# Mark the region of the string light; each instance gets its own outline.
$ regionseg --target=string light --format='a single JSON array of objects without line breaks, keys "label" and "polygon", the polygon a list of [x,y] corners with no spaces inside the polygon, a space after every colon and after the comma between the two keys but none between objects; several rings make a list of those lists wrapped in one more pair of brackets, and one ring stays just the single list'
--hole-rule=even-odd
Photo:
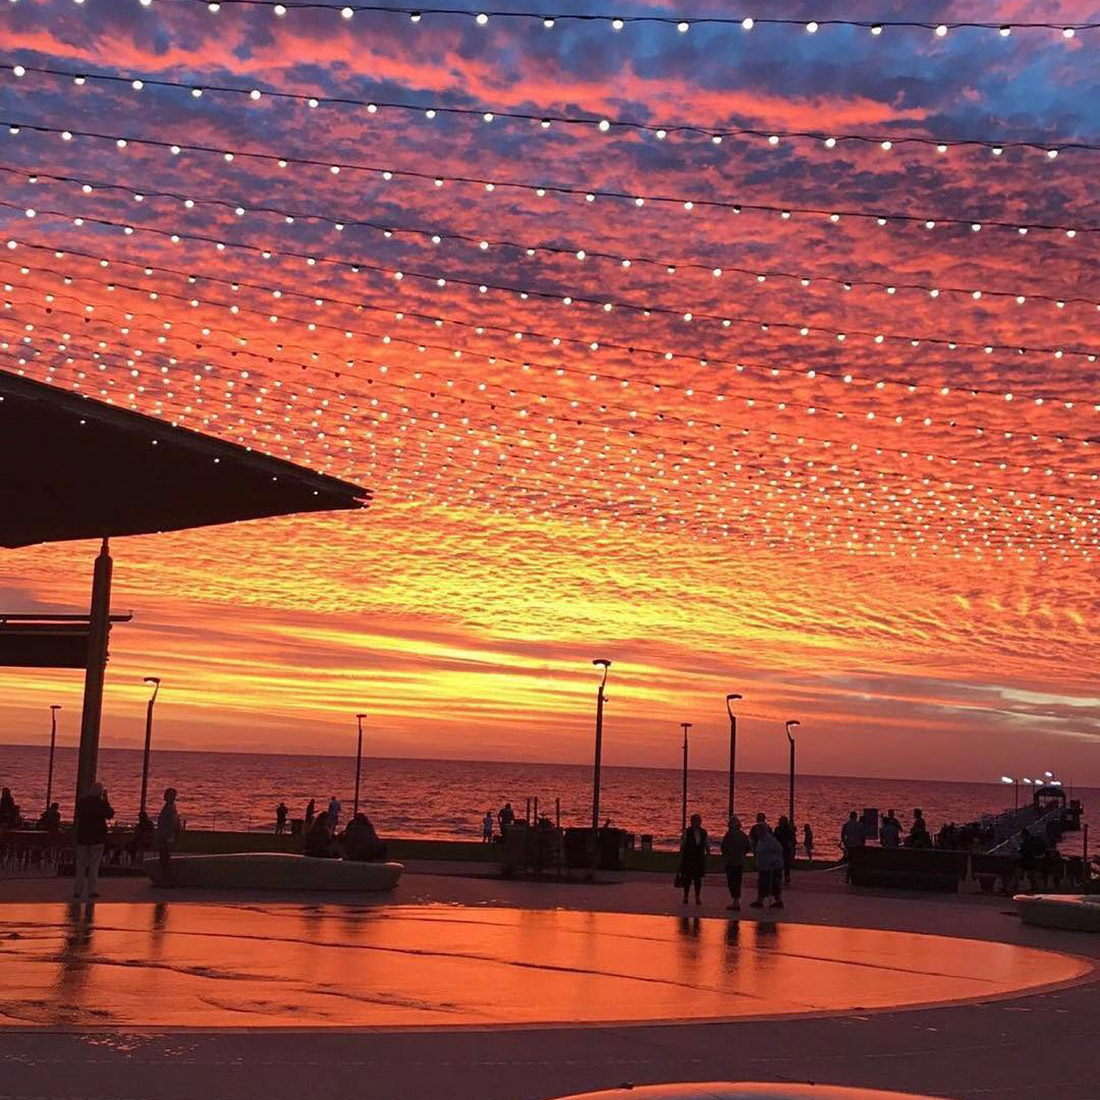
[{"label": "string light", "polygon": [[[335,161],[340,168],[378,175],[387,180],[396,178],[431,180],[437,188],[449,184],[476,185],[488,191],[505,188],[534,193],[540,198],[550,194],[584,197],[588,203],[598,199],[629,200],[630,206],[641,209],[647,203],[678,206],[686,211],[697,207],[724,211],[736,215],[748,212],[780,215],[787,220],[793,214],[825,218],[830,221],[841,217],[875,221],[879,226],[924,224],[925,228],[972,226],[973,217],[941,216],[933,220],[922,214],[813,207],[785,206],[728,199],[694,198],[664,194],[641,195],[611,190],[596,190],[561,184],[543,184],[468,176],[442,176],[421,171],[346,161]],[[73,135],[95,140],[125,141],[132,146],[175,149],[252,159],[285,167],[291,164],[329,169],[334,161],[241,150],[144,138],[126,137],[70,128]],[[1081,234],[1100,233],[1100,226],[1032,222],[1024,223],[987,219],[984,225],[1025,235],[1030,229],[1059,234],[1070,240]],[[60,128],[0,119],[0,127],[6,127],[9,135],[17,136],[23,133],[60,133]]]},{"label": "string light", "polygon": [[[81,79],[81,86],[88,86],[88,82],[128,86],[137,91],[144,87],[190,90],[193,96],[205,92],[247,97],[254,101],[263,98],[308,104],[312,109],[320,106],[359,107],[374,113],[385,109],[433,119],[439,115],[485,119],[498,118],[519,121],[581,127],[606,133],[611,129],[651,134],[722,138],[761,138],[773,147],[783,140],[806,140],[833,148],[839,143],[874,145],[886,150],[902,146],[934,147],[942,153],[949,149],[984,148],[999,156],[1007,149],[1039,151],[1047,155],[1070,151],[1100,151],[1100,144],[1080,141],[997,140],[985,138],[944,138],[921,134],[874,135],[845,132],[763,129],[749,127],[721,128],[690,123],[655,123],[623,118],[609,119],[585,115],[523,112],[498,108],[463,107],[436,103],[426,105],[299,92],[273,87],[258,90],[234,85],[205,85],[202,90],[192,89],[189,84],[145,74],[127,76],[87,70],[75,71],[48,66],[16,65],[10,70],[19,78],[29,73],[65,80]],[[346,18],[351,18],[354,9],[345,6]]]}]

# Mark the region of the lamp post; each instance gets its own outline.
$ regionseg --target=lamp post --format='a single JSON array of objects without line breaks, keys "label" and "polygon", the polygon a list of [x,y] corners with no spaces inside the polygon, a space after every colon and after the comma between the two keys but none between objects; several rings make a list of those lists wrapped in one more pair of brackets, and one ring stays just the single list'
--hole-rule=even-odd
[{"label": "lamp post", "polygon": [[45,809],[48,810],[52,800],[52,785],[57,725],[57,711],[61,709],[61,705],[54,704],[50,706],[51,712],[51,733],[46,794]]},{"label": "lamp post", "polygon": [[353,819],[358,814],[360,795],[360,786],[363,732],[362,721],[368,716],[364,713],[356,713],[358,728],[357,754],[353,814]]},{"label": "lamp post", "polygon": [[603,709],[605,698],[605,687],[611,661],[606,659],[594,659],[591,664],[603,669],[603,676],[598,688],[595,727],[595,745],[594,758],[592,826],[593,830],[598,830],[600,825],[600,799]]},{"label": "lamp post", "polygon": [[789,821],[793,830],[795,821],[795,741],[791,731],[792,727],[798,727],[801,723],[796,720],[788,720],[785,724],[786,733],[789,743]]},{"label": "lamp post", "polygon": [[1002,783],[1014,785],[1014,813],[1018,813],[1019,807],[1019,784],[1021,780],[1006,776],[1002,776],[1001,779]]},{"label": "lamp post", "polygon": [[683,762],[682,785],[682,820],[681,835],[686,832],[688,795],[688,732],[693,724],[688,722],[681,722],[683,733]]},{"label": "lamp post", "polygon": [[733,701],[742,699],[741,694],[729,693],[726,697],[726,705],[730,723],[729,746],[728,804],[727,815],[727,821],[734,815],[735,796],[736,746],[736,716],[732,708]]},{"label": "lamp post", "polygon": [[150,759],[151,738],[154,706],[158,694],[161,681],[160,677],[152,677],[146,676],[142,682],[153,685],[153,692],[147,704],[147,708],[143,762],[139,810],[139,821],[141,821],[146,813],[148,776]]}]

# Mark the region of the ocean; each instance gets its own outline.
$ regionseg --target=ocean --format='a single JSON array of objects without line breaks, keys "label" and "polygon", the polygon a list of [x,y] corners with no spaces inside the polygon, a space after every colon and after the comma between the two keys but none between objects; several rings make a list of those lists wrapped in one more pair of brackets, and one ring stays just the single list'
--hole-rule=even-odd
[{"label": "ocean", "polygon": [[[560,799],[562,825],[589,825],[591,818],[591,767],[582,765],[364,758],[360,802],[383,836],[448,839],[480,837],[482,816],[509,801],[522,818],[528,799],[538,799],[539,812],[555,816],[555,799]],[[284,799],[293,818],[301,816],[310,797],[323,809],[333,793],[342,801],[345,821],[353,803],[355,760],[342,757],[154,750],[151,760],[148,802],[153,813],[159,808],[161,792],[168,784],[178,788],[180,812],[190,828],[259,831],[272,829],[276,804]],[[933,832],[945,821],[960,823],[1012,807],[1013,789],[1002,784],[803,775],[797,780],[796,817],[814,828],[818,853],[832,856],[840,828],[850,809],[895,809],[906,824],[916,806],[923,810]],[[605,766],[602,773],[601,817],[638,834],[653,834],[656,847],[672,847],[677,841],[681,812],[681,772],[671,769]],[[24,811],[40,812],[45,800],[48,747],[0,745],[0,785],[9,786]],[[137,749],[101,749],[99,773],[120,821],[136,819],[140,790],[141,752]],[[751,822],[757,811],[765,811],[772,823],[788,809],[788,776],[747,771],[737,777],[737,811]],[[712,832],[724,829],[727,778],[723,771],[689,771],[689,812],[699,812]],[[54,794],[66,816],[70,815],[76,764],[75,748],[58,748],[55,759]],[[1100,790],[1073,791],[1093,813],[1100,807]],[[1067,834],[1063,850],[1080,852],[1081,834]]]}]

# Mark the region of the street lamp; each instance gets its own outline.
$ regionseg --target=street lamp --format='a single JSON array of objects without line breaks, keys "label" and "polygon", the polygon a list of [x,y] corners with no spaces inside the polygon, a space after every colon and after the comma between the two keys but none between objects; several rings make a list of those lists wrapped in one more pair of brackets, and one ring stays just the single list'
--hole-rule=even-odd
[{"label": "street lamp", "polygon": [[1014,785],[1015,790],[1014,805],[1014,813],[1018,813],[1019,807],[1019,780],[1006,776],[1002,776],[1001,779],[1002,783]]},{"label": "street lamp", "polygon": [[736,748],[736,716],[731,705],[733,701],[742,699],[742,695],[735,693],[729,693],[726,697],[726,705],[730,723],[729,752],[728,800],[727,821],[734,815],[735,794]]},{"label": "street lamp", "polygon": [[61,705],[54,704],[50,706],[51,712],[51,732],[45,809],[48,810],[51,803],[52,793],[52,786],[57,724],[57,711],[61,709]]},{"label": "street lamp", "polygon": [[687,818],[688,784],[688,732],[693,724],[688,722],[681,722],[683,733],[683,764],[682,787],[682,822],[681,835],[686,832]]},{"label": "street lamp", "polygon": [[363,719],[367,717],[367,713],[359,713],[356,715],[358,726],[357,756],[353,814],[353,819],[358,814],[360,795],[360,782],[362,753],[363,731],[362,725]]},{"label": "street lamp", "polygon": [[149,771],[153,710],[161,681],[159,677],[146,676],[142,682],[153,685],[153,691],[147,705],[146,723],[139,811],[139,822],[143,820],[146,813],[148,773]]},{"label": "street lamp", "polygon": [[601,772],[603,708],[605,700],[605,687],[611,661],[606,659],[594,659],[591,664],[604,670],[602,679],[598,687],[595,728],[595,744],[594,761],[592,826],[593,830],[598,830],[600,823],[600,794]]},{"label": "street lamp", "polygon": [[785,724],[786,733],[789,743],[789,810],[788,819],[793,830],[795,819],[794,809],[795,805],[795,741],[791,731],[792,727],[798,727],[801,723],[796,720],[788,720]]}]

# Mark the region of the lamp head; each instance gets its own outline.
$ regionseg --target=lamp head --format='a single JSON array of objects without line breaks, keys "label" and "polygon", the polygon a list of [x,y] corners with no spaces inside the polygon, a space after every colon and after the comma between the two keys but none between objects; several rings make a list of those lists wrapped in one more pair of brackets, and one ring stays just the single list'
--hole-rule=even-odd
[{"label": "lamp head", "polygon": [[734,693],[729,693],[726,697],[727,703],[735,700],[739,700],[743,698],[742,694]]},{"label": "lamp head", "polygon": [[791,731],[792,727],[798,727],[801,723],[796,720],[788,720],[785,724],[786,734],[793,744],[793,737]]},{"label": "lamp head", "polygon": [[602,667],[606,669],[609,668],[612,662],[606,659],[593,659],[592,663],[595,666]]},{"label": "lamp head", "polygon": [[51,704],[50,707],[51,711],[56,711],[62,709],[62,706],[59,704]]},{"label": "lamp head", "polygon": [[161,681],[160,677],[151,676],[147,676],[143,678],[143,682],[156,685],[159,685]]},{"label": "lamp head", "polygon": [[1053,778],[1053,773],[1050,771],[1046,771],[1045,770],[1044,775],[1047,779]]},{"label": "lamp head", "polygon": [[357,713],[356,715],[357,719],[363,719],[368,717],[369,716],[365,713]]},{"label": "lamp head", "polygon": [[1007,776],[1001,776],[1001,782],[1005,784],[1014,784],[1015,780]]}]

